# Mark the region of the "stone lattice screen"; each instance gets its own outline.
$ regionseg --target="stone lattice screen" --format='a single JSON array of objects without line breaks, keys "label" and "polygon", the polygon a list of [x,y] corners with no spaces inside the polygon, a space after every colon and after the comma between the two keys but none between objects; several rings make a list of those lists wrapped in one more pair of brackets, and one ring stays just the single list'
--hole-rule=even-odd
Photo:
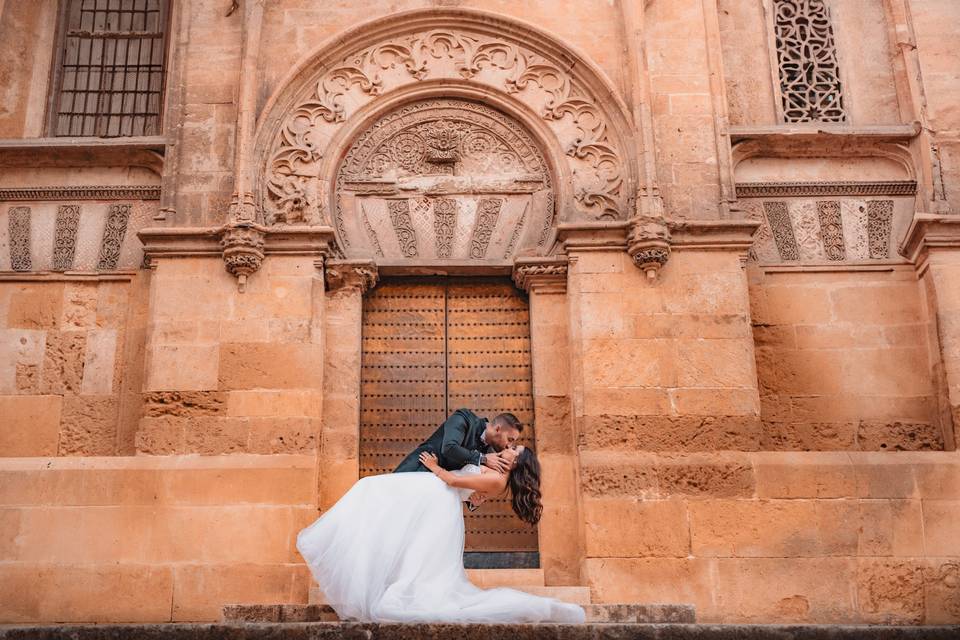
[{"label": "stone lattice screen", "polygon": [[785,122],[845,122],[846,117],[832,22],[825,0],[774,0],[773,22],[776,48],[776,65],[779,75],[783,118]]}]

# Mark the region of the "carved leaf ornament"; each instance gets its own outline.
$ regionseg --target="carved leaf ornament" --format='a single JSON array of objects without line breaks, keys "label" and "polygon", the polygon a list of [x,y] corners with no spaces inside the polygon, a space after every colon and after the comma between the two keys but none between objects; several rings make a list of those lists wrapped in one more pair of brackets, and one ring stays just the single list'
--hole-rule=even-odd
[{"label": "carved leaf ornament", "polygon": [[[555,62],[519,43],[464,29],[433,29],[398,37],[362,49],[347,56],[324,73],[285,116],[269,152],[262,205],[266,224],[333,222],[327,209],[325,189],[318,179],[326,148],[337,128],[361,106],[387,90],[429,79],[447,78],[466,79],[513,94],[537,111],[563,147],[573,180],[575,204],[579,215],[586,219],[616,219],[625,217],[625,165],[614,141],[606,114],[578,79],[569,72],[570,63]],[[429,139],[411,138],[393,146],[400,156],[389,159],[403,165],[424,162],[453,165],[464,148],[478,154],[489,141],[477,136],[474,140],[459,139],[457,130],[435,126]]]}]

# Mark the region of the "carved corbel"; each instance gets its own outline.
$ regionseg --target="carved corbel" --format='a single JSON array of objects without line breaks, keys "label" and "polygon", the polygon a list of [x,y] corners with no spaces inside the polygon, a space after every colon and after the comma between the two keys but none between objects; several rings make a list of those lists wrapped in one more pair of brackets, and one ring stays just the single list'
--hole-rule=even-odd
[{"label": "carved corbel", "polygon": [[635,265],[642,270],[651,282],[657,278],[660,270],[668,261],[671,251],[670,243],[671,237],[670,232],[662,216],[640,215],[632,219],[628,230],[627,245],[627,250]]},{"label": "carved corbel", "polygon": [[365,260],[341,260],[332,259],[324,261],[324,274],[327,291],[333,291],[342,289],[353,288],[357,289],[361,295],[376,286],[379,278],[377,266],[374,262]]},{"label": "carved corbel", "polygon": [[244,293],[247,277],[260,269],[263,260],[266,235],[266,228],[253,222],[234,221],[223,227],[220,236],[220,246],[227,271],[238,279],[238,290]]},{"label": "carved corbel", "polygon": [[514,264],[512,278],[517,287],[529,293],[533,289],[550,288],[561,292],[566,290],[566,286],[568,267],[568,260],[565,256],[558,258],[538,258],[518,259]]}]

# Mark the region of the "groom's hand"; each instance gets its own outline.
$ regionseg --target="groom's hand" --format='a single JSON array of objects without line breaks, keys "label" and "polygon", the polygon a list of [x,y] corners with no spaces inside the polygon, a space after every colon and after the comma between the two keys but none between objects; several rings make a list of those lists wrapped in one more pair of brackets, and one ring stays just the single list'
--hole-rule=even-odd
[{"label": "groom's hand", "polygon": [[501,457],[499,453],[492,453],[484,454],[484,465],[491,469],[505,474],[509,468],[509,463]]}]

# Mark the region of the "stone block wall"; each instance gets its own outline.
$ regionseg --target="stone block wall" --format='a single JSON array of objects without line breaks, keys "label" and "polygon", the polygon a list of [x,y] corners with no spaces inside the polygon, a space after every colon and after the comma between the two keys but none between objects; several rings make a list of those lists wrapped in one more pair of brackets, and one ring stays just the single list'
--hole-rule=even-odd
[{"label": "stone block wall", "polygon": [[136,452],[143,454],[303,453],[315,451],[319,443],[323,392],[323,282],[310,257],[270,257],[265,260],[262,272],[240,294],[235,279],[226,272],[219,257],[159,260],[151,291],[143,395],[143,412],[136,435]]},{"label": "stone block wall", "polygon": [[0,460],[0,618],[6,623],[57,622],[218,621],[223,605],[230,603],[306,602],[311,577],[295,548],[296,533],[315,518],[315,456],[284,455],[264,456],[169,457],[13,458]]},{"label": "stone block wall", "polygon": [[581,458],[587,547],[584,572],[595,602],[690,602],[696,605],[699,622],[940,624],[955,623],[960,616],[960,503],[960,461],[954,453],[836,453],[830,452],[582,454]]},{"label": "stone block wall", "polygon": [[112,277],[70,277],[20,281],[13,277],[0,279],[0,413],[4,422],[0,435],[0,456],[78,456],[115,455],[124,448],[120,417],[125,414],[125,383],[136,381],[138,365],[137,352],[143,331],[138,331],[137,310],[138,293],[145,285],[143,275],[125,275]]},{"label": "stone block wall", "polygon": [[746,278],[737,256],[729,252],[689,251],[676,252],[656,283],[649,283],[623,251],[590,251],[578,255],[570,276],[573,322],[578,326],[580,347],[573,357],[582,363],[581,379],[573,383],[582,387],[580,450],[653,451],[756,450],[760,443],[759,402]]},{"label": "stone block wall", "polygon": [[940,349],[929,338],[931,321],[913,268],[889,266],[875,269],[826,272],[751,268],[750,292],[762,410],[761,448],[776,450],[938,450],[951,440],[952,424],[943,424],[939,412],[935,363]]}]

